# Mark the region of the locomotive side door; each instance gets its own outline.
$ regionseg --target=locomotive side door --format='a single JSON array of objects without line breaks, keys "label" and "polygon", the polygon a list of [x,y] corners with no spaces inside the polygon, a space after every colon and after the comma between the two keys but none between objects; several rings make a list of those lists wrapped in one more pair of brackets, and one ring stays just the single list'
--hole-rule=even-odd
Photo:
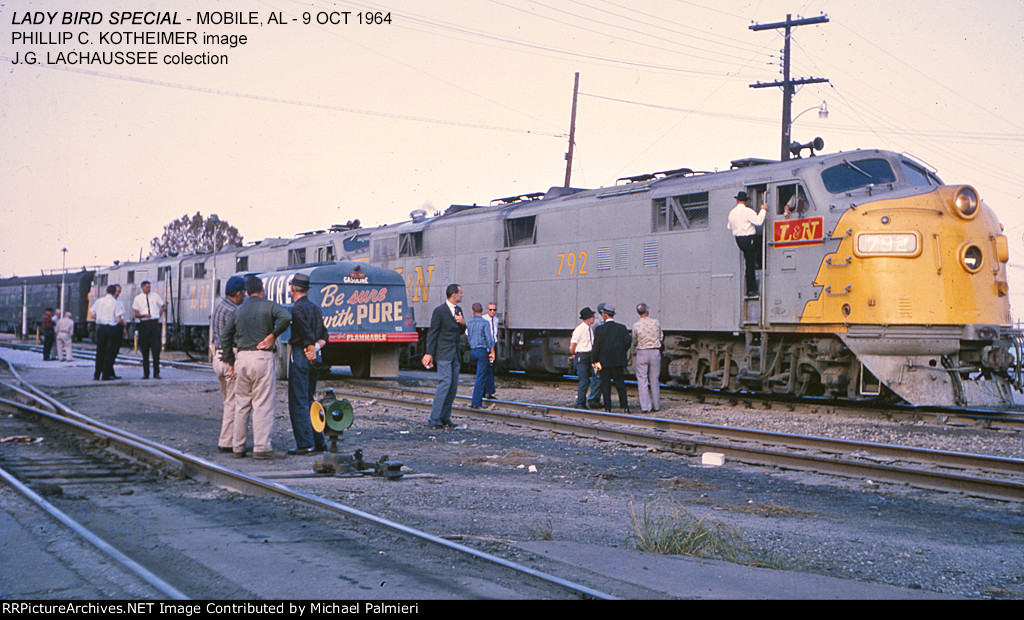
[{"label": "locomotive side door", "polygon": [[797,179],[770,184],[768,194],[768,216],[765,223],[765,279],[770,292],[771,303],[765,308],[764,319],[767,323],[799,323],[805,304],[815,297],[813,282],[824,255],[824,227],[823,216],[818,206],[811,202],[803,184]]}]

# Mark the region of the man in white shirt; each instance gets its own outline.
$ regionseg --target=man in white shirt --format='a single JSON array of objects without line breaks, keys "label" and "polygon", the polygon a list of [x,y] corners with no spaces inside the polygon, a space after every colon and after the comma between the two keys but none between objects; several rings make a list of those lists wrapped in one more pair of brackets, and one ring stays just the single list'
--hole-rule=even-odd
[{"label": "man in white shirt", "polygon": [[161,350],[160,320],[164,311],[164,302],[158,293],[153,293],[150,281],[144,281],[141,285],[141,293],[135,297],[132,306],[135,318],[138,323],[138,343],[143,359],[143,379],[148,379],[150,374],[150,354],[152,353],[154,378],[160,379],[160,368],[159,361]]},{"label": "man in white shirt", "polygon": [[498,336],[498,329],[499,319],[497,315],[497,309],[496,302],[490,302],[487,307],[487,314],[484,318],[488,322],[492,337],[495,343],[495,360],[492,359],[487,369],[485,390],[484,397],[490,399],[496,398],[496,389],[494,379],[494,362],[498,357],[500,352]]},{"label": "man in white shirt", "polygon": [[766,216],[766,205],[762,205],[760,212],[756,213],[747,205],[749,195],[744,191],[740,191],[735,197],[737,204],[729,213],[727,225],[734,236],[737,244],[743,254],[745,266],[746,295],[751,296],[758,296],[758,288],[756,276],[756,267],[761,248],[756,242],[756,226],[762,225]]},{"label": "man in white shirt", "polygon": [[574,364],[578,379],[577,399],[573,406],[578,409],[587,409],[587,393],[593,371],[592,365],[593,333],[592,326],[595,321],[595,312],[588,307],[584,307],[580,312],[581,323],[574,329],[570,342],[570,357]]},{"label": "man in white shirt", "polygon": [[120,344],[124,322],[124,308],[117,298],[121,288],[117,285],[109,285],[106,289],[107,294],[94,302],[90,312],[95,317],[96,325],[96,352],[94,376],[94,380],[112,380],[120,378],[114,374],[114,363]]}]

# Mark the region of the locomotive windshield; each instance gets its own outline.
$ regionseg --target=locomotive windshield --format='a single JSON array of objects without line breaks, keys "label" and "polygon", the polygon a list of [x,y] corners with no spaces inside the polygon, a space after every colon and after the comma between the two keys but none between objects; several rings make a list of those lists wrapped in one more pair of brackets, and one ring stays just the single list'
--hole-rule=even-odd
[{"label": "locomotive windshield", "polygon": [[821,176],[827,190],[832,193],[837,194],[868,186],[895,182],[895,175],[888,161],[884,159],[877,158],[853,161],[845,160],[840,164],[829,168],[823,171]]}]

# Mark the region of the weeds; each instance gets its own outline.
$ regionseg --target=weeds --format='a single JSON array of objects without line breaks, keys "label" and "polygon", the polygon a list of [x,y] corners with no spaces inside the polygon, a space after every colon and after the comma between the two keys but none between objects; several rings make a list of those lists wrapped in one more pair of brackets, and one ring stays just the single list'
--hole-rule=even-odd
[{"label": "weeds", "polygon": [[667,513],[656,513],[653,504],[645,504],[638,514],[632,502],[630,506],[631,530],[626,541],[639,550],[672,555],[685,555],[704,559],[715,558],[734,563],[767,568],[787,568],[787,562],[779,553],[758,551],[749,547],[737,530],[719,521],[695,517],[684,509],[673,505]]},{"label": "weeds", "polygon": [[549,518],[534,526],[524,525],[530,537],[535,540],[541,540],[548,541],[553,540],[553,525],[552,520]]}]

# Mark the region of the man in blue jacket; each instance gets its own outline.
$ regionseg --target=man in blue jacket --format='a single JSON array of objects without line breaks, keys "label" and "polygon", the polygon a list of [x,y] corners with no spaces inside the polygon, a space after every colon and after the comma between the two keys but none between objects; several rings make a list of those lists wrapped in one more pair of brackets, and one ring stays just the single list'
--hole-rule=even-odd
[{"label": "man in blue jacket", "polygon": [[478,302],[472,305],[473,317],[467,322],[467,334],[472,358],[476,364],[476,375],[471,403],[471,407],[476,408],[482,407],[482,399],[487,388],[488,378],[488,371],[495,356],[495,342],[492,332],[490,323],[482,316],[483,310],[482,304]]}]

